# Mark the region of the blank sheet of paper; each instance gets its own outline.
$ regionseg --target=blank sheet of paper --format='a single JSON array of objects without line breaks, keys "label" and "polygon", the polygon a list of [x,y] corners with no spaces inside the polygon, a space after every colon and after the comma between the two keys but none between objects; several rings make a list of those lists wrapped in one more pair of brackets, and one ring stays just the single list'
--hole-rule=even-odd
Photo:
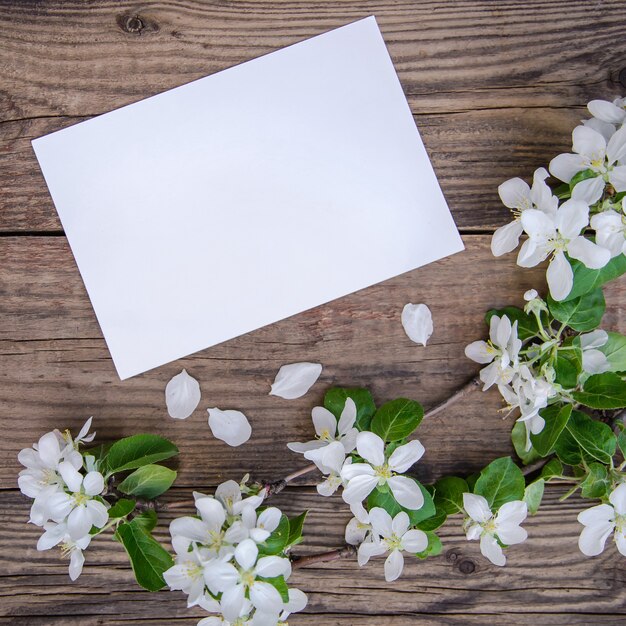
[{"label": "blank sheet of paper", "polygon": [[33,145],[119,375],[129,377],[413,269],[464,249],[438,184],[375,19],[371,17],[32,141]]}]

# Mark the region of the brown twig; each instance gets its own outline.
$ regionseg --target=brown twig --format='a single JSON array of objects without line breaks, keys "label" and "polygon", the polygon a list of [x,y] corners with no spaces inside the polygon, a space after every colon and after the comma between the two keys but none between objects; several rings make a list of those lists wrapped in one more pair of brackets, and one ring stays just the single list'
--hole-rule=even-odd
[{"label": "brown twig", "polygon": [[424,419],[433,417],[446,409],[464,397],[480,385],[480,381],[478,377],[475,377],[444,401],[424,413]]},{"label": "brown twig", "polygon": [[347,545],[341,548],[321,553],[304,556],[291,555],[293,569],[298,569],[310,565],[320,563],[330,562],[346,558],[350,558],[356,554],[356,547],[351,545]]},{"label": "brown twig", "polygon": [[284,490],[288,483],[317,469],[314,463],[292,473],[282,479],[276,481],[265,483],[263,486],[266,492],[266,497],[279,493]]}]

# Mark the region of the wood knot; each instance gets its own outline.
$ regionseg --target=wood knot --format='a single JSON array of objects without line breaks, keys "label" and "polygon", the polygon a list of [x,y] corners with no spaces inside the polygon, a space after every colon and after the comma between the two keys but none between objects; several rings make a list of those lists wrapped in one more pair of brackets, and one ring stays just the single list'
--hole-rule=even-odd
[{"label": "wood knot", "polygon": [[621,86],[626,88],[626,67],[619,72],[618,77],[618,81],[621,85]]},{"label": "wood knot", "polygon": [[466,575],[472,574],[476,568],[475,563],[469,559],[465,559],[460,562],[458,566],[460,572]]},{"label": "wood knot", "polygon": [[454,563],[459,559],[459,553],[453,549],[451,549],[446,552],[445,557],[449,562]]},{"label": "wood knot", "polygon": [[147,17],[134,13],[125,13],[117,16],[116,20],[119,27],[123,32],[135,35],[140,35],[150,33],[159,32],[159,27],[157,22]]}]

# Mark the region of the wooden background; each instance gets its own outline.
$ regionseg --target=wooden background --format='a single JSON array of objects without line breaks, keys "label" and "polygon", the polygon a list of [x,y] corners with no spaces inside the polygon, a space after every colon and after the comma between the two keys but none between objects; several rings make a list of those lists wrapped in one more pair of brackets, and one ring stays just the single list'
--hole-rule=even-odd
[{"label": "wooden background", "polygon": [[[147,430],[172,438],[181,448],[180,475],[170,499],[190,502],[192,488],[207,490],[225,478],[238,478],[247,470],[259,479],[274,479],[304,464],[287,452],[283,444],[310,435],[310,410],[332,384],[370,386],[378,402],[404,394],[432,407],[470,379],[478,368],[463,357],[463,345],[486,334],[481,317],[488,307],[520,303],[523,290],[541,283],[543,271],[517,269],[512,258],[492,259],[488,248],[491,231],[508,219],[495,191],[500,182],[515,175],[525,176],[569,146],[571,129],[583,115],[588,99],[626,94],[626,5],[623,0],[583,2],[554,1],[412,2],[408,0],[338,1],[173,0],[138,4],[109,0],[65,2],[0,1],[0,518],[0,623],[23,625],[195,624],[202,612],[186,609],[181,592],[149,594],[138,589],[119,545],[101,540],[89,549],[83,576],[72,585],[58,552],[36,553],[37,528],[27,525],[29,502],[16,488],[17,452],[54,426],[77,429],[90,414],[104,437],[113,438]],[[467,246],[466,252],[121,383],[115,372],[30,145],[31,139],[371,14],[376,15],[443,189]],[[444,554],[426,562],[409,559],[401,580],[387,585],[379,560],[360,570],[352,560],[297,571],[292,580],[310,595],[309,608],[291,622],[304,625],[507,624],[621,624],[626,622],[626,563],[611,546],[603,556],[587,560],[576,549],[578,500],[559,505],[560,489],[550,488],[542,511],[528,522],[529,541],[510,550],[507,568],[492,567],[480,555],[477,544],[464,541],[459,520],[443,529]],[[501,418],[497,393],[478,393],[422,426],[420,437],[428,450],[417,471],[426,482],[450,471],[469,473],[510,450],[510,421]],[[311,511],[306,530],[310,551],[339,546],[348,514],[340,498],[320,499],[304,480],[275,499],[286,512]],[[304,398],[290,402],[266,395],[279,365],[304,359],[324,363],[322,378]],[[166,382],[183,366],[202,382],[203,401],[192,417],[179,423],[167,417],[163,393]],[[245,410],[254,428],[251,442],[235,451],[210,437],[205,408],[215,406]],[[401,308],[408,301],[430,304],[436,330],[426,350],[405,338],[400,322]],[[605,328],[625,331],[626,286],[623,280],[608,288]],[[170,514],[163,514],[160,534],[165,537]]]}]

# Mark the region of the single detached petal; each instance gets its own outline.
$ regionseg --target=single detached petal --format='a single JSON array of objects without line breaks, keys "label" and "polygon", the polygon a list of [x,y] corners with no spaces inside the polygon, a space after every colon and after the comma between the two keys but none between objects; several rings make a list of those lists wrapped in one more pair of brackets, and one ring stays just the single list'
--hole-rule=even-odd
[{"label": "single detached petal", "polygon": [[170,417],[177,419],[186,419],[192,414],[199,404],[201,397],[200,387],[198,381],[189,375],[184,368],[180,373],[172,378],[166,386],[165,391],[166,406]]},{"label": "single detached petal", "polygon": [[530,188],[528,184],[520,178],[516,177],[508,180],[499,185],[498,192],[501,200],[506,207],[513,209],[522,209],[529,208],[530,202]]},{"label": "single detached petal", "polygon": [[611,260],[611,252],[607,249],[590,241],[583,236],[578,236],[571,241],[568,245],[567,251],[572,258],[579,260],[587,267],[591,269],[599,269],[605,266]]},{"label": "single detached petal", "polygon": [[491,242],[491,250],[493,255],[497,257],[512,251],[519,245],[519,239],[523,231],[522,223],[517,219],[507,224],[500,227],[493,234]]},{"label": "single detached petal", "polygon": [[384,442],[379,436],[372,432],[368,431],[363,431],[358,434],[357,439],[357,450],[359,455],[374,466],[382,466],[385,460],[384,455]]},{"label": "single detached petal", "polygon": [[470,518],[479,523],[485,523],[492,517],[492,513],[487,501],[483,496],[470,493],[463,493],[463,506]]},{"label": "single detached petal", "polygon": [[398,504],[407,509],[414,510],[420,509],[424,503],[424,498],[421,490],[415,481],[407,477],[398,475],[390,478],[387,482]]},{"label": "single detached petal", "polygon": [[485,533],[480,537],[480,545],[481,553],[495,565],[500,566],[504,566],[506,562],[506,558],[500,546],[494,536]]},{"label": "single detached petal", "polygon": [[417,529],[410,529],[402,536],[401,545],[404,550],[410,553],[415,554],[422,552],[428,547],[428,537],[424,531]]},{"label": "single detached petal", "polygon": [[420,343],[425,347],[428,340],[433,332],[433,323],[431,311],[425,304],[417,304],[407,303],[402,312],[401,319],[403,327],[408,337],[415,343]]},{"label": "single detached petal", "polygon": [[388,464],[390,469],[397,473],[403,474],[422,457],[425,452],[425,448],[420,441],[416,439],[396,448],[389,458]]},{"label": "single detached petal", "polygon": [[287,399],[295,399],[304,395],[313,385],[319,377],[322,371],[322,365],[320,364],[305,362],[282,365],[277,374],[274,382],[271,387],[270,395],[274,395]]},{"label": "single detached petal", "polygon": [[378,535],[385,538],[391,538],[393,531],[392,524],[393,526],[393,521],[389,513],[384,509],[380,507],[373,507],[370,512],[370,523],[374,532]]},{"label": "single detached petal", "polygon": [[559,251],[554,256],[547,269],[546,275],[550,293],[554,300],[560,301],[567,297],[572,288],[573,282],[573,273],[570,264],[563,253]]},{"label": "single detached petal", "polygon": [[215,437],[234,447],[241,445],[250,439],[252,429],[246,417],[242,412],[234,410],[221,410],[217,408],[208,409],[209,416],[208,421],[210,429]]},{"label": "single detached petal", "polygon": [[397,579],[402,573],[404,562],[404,558],[400,550],[396,549],[390,553],[385,562],[384,567],[385,578],[387,582],[391,582]]}]

